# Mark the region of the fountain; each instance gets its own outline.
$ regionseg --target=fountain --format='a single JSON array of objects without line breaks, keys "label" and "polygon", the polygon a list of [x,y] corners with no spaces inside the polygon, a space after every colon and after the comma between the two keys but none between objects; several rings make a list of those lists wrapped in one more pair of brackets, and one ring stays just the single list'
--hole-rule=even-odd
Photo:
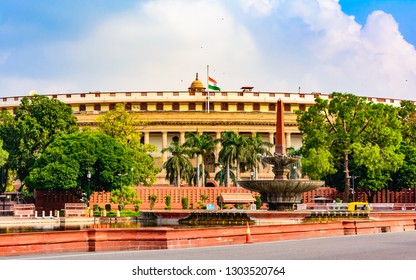
[{"label": "fountain", "polygon": [[[301,159],[298,157],[292,157],[284,154],[284,133],[283,104],[280,98],[277,103],[276,130],[276,146],[274,155],[263,157],[262,161],[273,166],[272,170],[275,176],[273,180],[239,180],[238,184],[242,187],[249,190],[260,193],[263,202],[268,203],[268,210],[274,210],[281,211],[293,209],[293,205],[301,202],[302,193],[313,190],[324,185],[324,181],[320,181],[305,179],[296,179],[297,175],[292,179],[287,178],[290,170],[290,166],[295,164]],[[298,172],[299,170],[294,170]]]}]

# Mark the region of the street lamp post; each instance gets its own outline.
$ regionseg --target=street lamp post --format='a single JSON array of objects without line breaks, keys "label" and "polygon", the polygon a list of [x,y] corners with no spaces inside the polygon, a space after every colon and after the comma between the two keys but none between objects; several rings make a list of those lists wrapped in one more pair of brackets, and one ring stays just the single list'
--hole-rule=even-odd
[{"label": "street lamp post", "polygon": [[88,170],[87,175],[88,184],[87,195],[87,207],[89,210],[89,201],[91,189],[90,186],[91,177],[91,173],[90,170]]},{"label": "street lamp post", "polygon": [[353,202],[355,202],[355,179],[360,177],[358,176],[350,175],[352,176],[347,177],[351,179],[352,179],[352,187],[351,192],[353,196]]},{"label": "street lamp post", "polygon": [[127,176],[128,175],[127,173],[123,174],[119,173],[118,176],[120,176],[120,193],[119,206],[119,210],[121,211],[123,207],[122,208],[123,203],[123,199],[122,194],[123,196],[122,187],[122,178],[123,176]]}]

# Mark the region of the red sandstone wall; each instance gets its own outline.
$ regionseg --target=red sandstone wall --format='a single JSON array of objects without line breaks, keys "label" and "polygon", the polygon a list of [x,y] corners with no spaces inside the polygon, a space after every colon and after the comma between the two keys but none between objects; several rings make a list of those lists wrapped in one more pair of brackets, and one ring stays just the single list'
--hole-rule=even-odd
[{"label": "red sandstone wall", "polygon": [[[241,188],[231,187],[230,188],[220,187],[205,188],[197,187],[182,187],[178,188],[173,186],[159,187],[137,187],[138,196],[144,202],[140,206],[142,210],[149,210],[150,206],[149,195],[154,194],[158,197],[155,206],[155,210],[163,210],[165,207],[164,197],[171,194],[172,200],[172,209],[182,209],[181,201],[182,197],[188,197],[189,204],[193,203],[195,209],[202,193],[210,198],[204,203],[212,203],[216,204],[216,197],[222,193],[237,192],[242,192],[246,193],[250,191]],[[36,209],[39,211],[47,211],[63,209],[65,203],[79,202],[79,200],[68,192],[36,191],[35,196]],[[325,187],[310,192],[304,193],[302,197],[304,203],[312,203],[315,196],[320,196],[329,198],[334,200],[338,197],[342,197],[342,193],[333,188]],[[415,194],[414,190],[404,190],[400,192],[389,192],[389,196],[388,201],[398,203],[415,203]],[[112,193],[96,192],[90,197],[90,206],[96,204],[103,208],[105,207],[105,204],[111,204],[109,201]],[[382,190],[376,195],[374,203],[380,203],[386,202],[386,190]],[[365,193],[361,192],[357,192],[355,197],[357,201],[367,201],[367,197]],[[112,204],[112,209],[116,209],[117,205]],[[127,207],[133,209],[132,205]]]},{"label": "red sandstone wall", "polygon": [[[247,231],[245,226],[236,226],[233,227],[177,229],[169,228],[138,228],[94,229],[87,229],[75,231],[4,234],[0,234],[0,256],[7,256],[50,253],[127,250],[141,250],[185,248],[208,246],[217,246],[246,243],[247,237]],[[416,221],[412,215],[405,219],[391,219],[379,221],[337,221],[325,223],[296,224],[284,225],[262,225],[250,226],[250,242],[263,242],[307,238],[374,233],[415,230]]]}]

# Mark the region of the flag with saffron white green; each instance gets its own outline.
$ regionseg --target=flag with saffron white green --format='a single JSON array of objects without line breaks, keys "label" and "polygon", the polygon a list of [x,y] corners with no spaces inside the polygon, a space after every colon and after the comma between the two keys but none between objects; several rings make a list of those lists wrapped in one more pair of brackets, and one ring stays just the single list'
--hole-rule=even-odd
[{"label": "flag with saffron white green", "polygon": [[208,77],[208,88],[212,90],[219,91],[221,90],[220,87],[218,87],[216,80],[212,79],[214,78]]}]

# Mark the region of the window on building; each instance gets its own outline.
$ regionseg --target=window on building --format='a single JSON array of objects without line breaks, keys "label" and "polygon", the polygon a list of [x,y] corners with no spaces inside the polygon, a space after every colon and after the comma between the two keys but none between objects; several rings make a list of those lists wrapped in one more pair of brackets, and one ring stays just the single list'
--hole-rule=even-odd
[{"label": "window on building", "polygon": [[179,92],[173,92],[173,96],[179,96]]},{"label": "window on building", "polygon": [[86,111],[86,105],[84,104],[80,104],[79,107],[79,111],[82,112]]},{"label": "window on building", "polygon": [[244,111],[244,103],[237,103],[237,110],[240,111]]},{"label": "window on building", "polygon": [[290,98],[290,93],[286,93],[283,95],[287,98]]},{"label": "window on building", "polygon": [[224,111],[228,111],[228,103],[226,102],[222,102],[221,105],[221,110]]},{"label": "window on building", "polygon": [[299,104],[299,110],[302,111],[306,111],[306,105],[304,104]]},{"label": "window on building", "polygon": [[143,111],[147,111],[147,103],[140,103],[140,110]]},{"label": "window on building", "polygon": [[161,111],[163,111],[164,105],[163,107],[163,103],[159,102],[156,104],[156,110]]},{"label": "window on building", "polygon": [[94,104],[94,111],[101,111],[101,104]]},{"label": "window on building", "polygon": [[116,106],[116,104],[114,103],[110,103],[109,106],[109,110],[115,110]]},{"label": "window on building", "polygon": [[176,111],[180,111],[179,110],[180,107],[178,102],[176,102],[172,104],[172,110]]},{"label": "window on building", "polygon": [[253,111],[259,111],[260,109],[260,104],[258,103],[254,103],[253,106]]},{"label": "window on building", "polygon": [[269,109],[269,111],[276,111],[276,104],[274,103],[269,103],[269,107],[268,105]]},{"label": "window on building", "polygon": [[305,94],[302,93],[300,94],[299,95],[300,98],[305,98]]},{"label": "window on building", "polygon": [[163,92],[157,92],[157,96],[163,96]]},{"label": "window on building", "polygon": [[131,92],[126,92],[125,95],[127,97],[131,97]]},{"label": "window on building", "polygon": [[100,93],[95,93],[95,97],[100,97]]},{"label": "window on building", "polygon": [[291,104],[287,103],[284,103],[283,107],[284,105],[284,111],[287,112],[291,112]]},{"label": "window on building", "polygon": [[147,96],[147,92],[141,92],[141,96]]},{"label": "window on building", "polygon": [[66,98],[71,98],[73,96],[70,94],[66,94]]},{"label": "window on building", "polygon": [[221,92],[221,96],[228,96],[228,92]]},{"label": "window on building", "polygon": [[80,94],[80,95],[81,98],[85,98],[86,95],[84,94]]},{"label": "window on building", "polygon": [[275,97],[275,93],[269,93],[269,97]]},{"label": "window on building", "polygon": [[18,101],[19,99],[19,97],[14,97],[14,101]]},{"label": "window on building", "polygon": [[52,98],[56,99],[57,97],[57,95],[52,95]]},{"label": "window on building", "polygon": [[258,94],[260,93],[257,92],[253,93],[253,95],[254,96],[258,97],[260,95]]},{"label": "window on building", "polygon": [[132,109],[132,104],[130,103],[126,103],[125,106],[125,110],[127,111],[131,111]]},{"label": "window on building", "polygon": [[116,97],[116,93],[112,92],[111,94],[110,92],[110,97]]},{"label": "window on building", "polygon": [[192,102],[188,104],[188,110],[193,111],[196,109],[196,104],[193,102]]}]

